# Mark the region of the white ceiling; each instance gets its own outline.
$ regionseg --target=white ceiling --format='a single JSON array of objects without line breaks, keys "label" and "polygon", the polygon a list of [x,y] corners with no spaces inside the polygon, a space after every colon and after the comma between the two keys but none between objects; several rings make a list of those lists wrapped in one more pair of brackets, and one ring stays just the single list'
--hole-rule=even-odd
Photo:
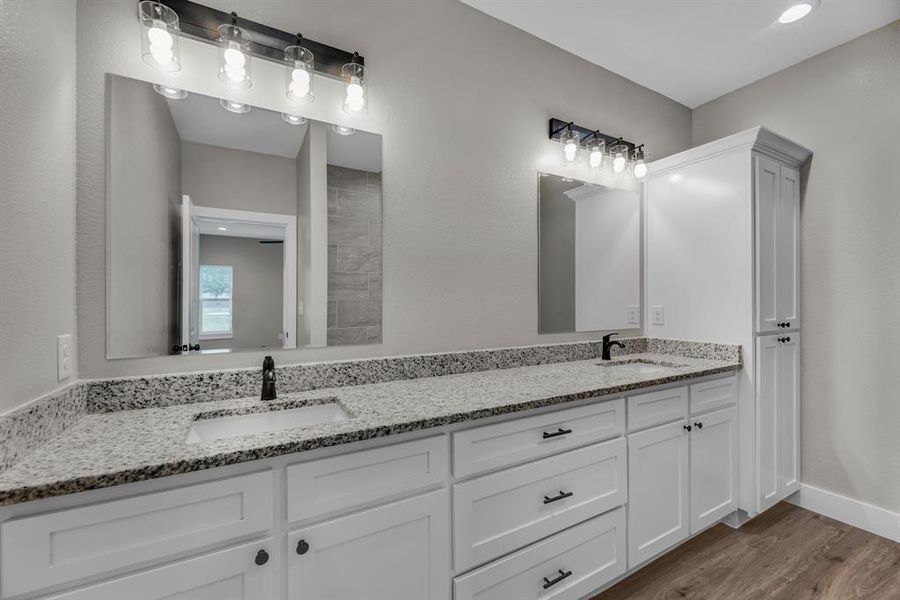
[{"label": "white ceiling", "polygon": [[782,11],[800,0],[461,0],[469,5],[598,65],[693,108],[900,18],[900,0],[821,0],[820,6],[804,19],[784,26],[776,21]]}]

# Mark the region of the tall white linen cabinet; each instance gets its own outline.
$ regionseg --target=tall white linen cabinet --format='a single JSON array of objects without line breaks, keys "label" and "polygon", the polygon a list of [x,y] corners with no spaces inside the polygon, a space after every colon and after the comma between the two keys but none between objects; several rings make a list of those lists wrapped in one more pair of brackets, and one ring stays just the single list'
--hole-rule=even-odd
[{"label": "tall white linen cabinet", "polygon": [[644,185],[645,329],[648,336],[742,345],[744,368],[739,374],[739,507],[752,516],[763,511],[799,489],[800,399],[799,357],[801,316],[798,302],[799,230],[801,189],[800,166],[811,156],[811,151],[764,128],[758,127],[652,162]]}]

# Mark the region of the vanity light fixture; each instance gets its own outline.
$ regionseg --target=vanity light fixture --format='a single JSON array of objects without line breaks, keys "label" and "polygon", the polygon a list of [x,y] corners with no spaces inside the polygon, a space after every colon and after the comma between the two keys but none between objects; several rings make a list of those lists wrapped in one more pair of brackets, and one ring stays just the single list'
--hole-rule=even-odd
[{"label": "vanity light fixture", "polygon": [[594,169],[598,169],[602,166],[603,160],[603,156],[605,149],[605,140],[600,137],[599,131],[595,131],[587,145],[589,166]]},{"label": "vanity light fixture", "polygon": [[220,99],[220,104],[222,107],[230,112],[240,114],[248,113],[251,109],[250,105],[248,104],[228,100],[223,98],[224,99]]},{"label": "vanity light fixture", "polygon": [[578,159],[580,147],[580,134],[572,128],[575,123],[570,123],[565,126],[564,130],[559,136],[559,141],[562,146],[562,157],[564,165],[571,165],[576,163]]},{"label": "vanity light fixture", "polygon": [[286,94],[289,99],[298,102],[310,102],[314,100],[313,80],[314,68],[314,54],[302,45],[303,41],[302,35],[298,33],[295,45],[288,46],[284,51],[284,56],[286,64]]},{"label": "vanity light fixture", "polygon": [[356,130],[353,128],[336,124],[332,124],[331,129],[336,133],[343,136],[350,136],[355,134]]},{"label": "vanity light fixture", "polygon": [[162,96],[172,99],[183,99],[188,96],[188,92],[185,90],[160,84],[153,84],[153,89]]},{"label": "vanity light fixture", "polygon": [[287,123],[291,125],[302,125],[306,123],[307,119],[303,116],[286,113],[281,113],[281,118]]},{"label": "vanity light fixture", "polygon": [[237,13],[231,12],[231,23],[218,25],[219,37],[219,79],[231,87],[243,89],[249,88],[252,84],[251,73],[251,67],[252,63],[250,51],[251,36],[247,31],[237,26]]},{"label": "vanity light fixture", "polygon": [[163,72],[175,72],[181,69],[178,38],[179,26],[179,17],[172,9],[156,1],[145,0],[139,3],[139,16],[141,27],[142,58],[145,63]]},{"label": "vanity light fixture", "polygon": [[634,149],[634,157],[635,161],[632,171],[636,179],[641,180],[647,175],[648,170],[645,161],[645,154],[643,150],[643,143]]},{"label": "vanity light fixture", "polygon": [[[619,137],[614,137],[600,131],[585,128],[572,122],[568,122],[552,117],[549,122],[549,138],[561,144],[563,165],[576,165],[583,146],[586,151],[588,166],[593,169],[609,170],[616,175],[625,175],[632,171],[629,159],[633,159],[636,164],[644,158],[643,147]],[[645,165],[638,169],[638,180],[646,174]],[[636,154],[640,148],[640,157]]]},{"label": "vanity light fixture", "polygon": [[778,22],[782,24],[788,24],[799,20],[803,18],[813,11],[819,4],[818,0],[807,0],[803,2],[795,4],[785,10],[779,17]]},{"label": "vanity light fixture", "polygon": [[351,62],[343,65],[342,70],[342,78],[346,84],[343,108],[344,112],[354,115],[363,113],[367,111],[368,106],[366,76],[365,67],[360,61],[360,57],[358,53],[354,52]]}]

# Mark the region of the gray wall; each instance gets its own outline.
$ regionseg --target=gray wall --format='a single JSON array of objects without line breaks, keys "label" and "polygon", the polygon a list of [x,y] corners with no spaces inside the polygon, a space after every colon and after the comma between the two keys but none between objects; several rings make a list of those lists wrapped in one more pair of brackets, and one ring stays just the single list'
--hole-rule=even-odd
[{"label": "gray wall", "polygon": [[382,342],[382,195],[381,174],[331,165],[327,165],[328,254],[328,306],[327,345],[378,343]]},{"label": "gray wall", "polygon": [[188,194],[195,205],[219,208],[291,215],[297,215],[297,159],[189,142],[181,142],[182,193]]},{"label": "gray wall", "polygon": [[[597,338],[601,333],[537,335],[537,193],[535,176],[547,147],[547,119],[552,116],[571,119],[642,142],[659,158],[690,146],[690,112],[686,107],[453,0],[367,2],[318,0],[301,3],[282,1],[210,0],[207,4],[342,48],[360,49],[371,69],[371,108],[360,127],[384,134],[384,308],[382,345],[346,346],[276,352],[279,363],[552,342]],[[263,353],[107,361],[104,352],[104,293],[103,74],[107,71],[148,78],[160,76],[141,62],[132,0],[80,1],[78,13],[79,140],[78,301],[79,352],[84,376],[95,377],[257,365]],[[204,64],[186,62],[178,80],[209,94],[222,88],[215,78],[215,50],[209,47]],[[261,82],[265,65],[254,66],[255,84],[244,95],[255,103],[274,105],[266,90],[277,89],[283,75],[272,75],[271,89]],[[330,81],[318,83],[314,112],[330,109],[323,103]],[[315,113],[320,118],[343,118],[336,101],[331,114]],[[192,45],[183,40],[182,52]]]},{"label": "gray wall", "polygon": [[280,348],[282,343],[278,336],[281,332],[283,316],[282,310],[283,302],[282,290],[283,280],[283,244],[260,244],[257,239],[209,235],[201,235],[199,245],[199,261],[201,265],[229,265],[233,267],[233,337],[225,340],[201,340],[201,347],[205,349],[216,348]]},{"label": "gray wall", "polygon": [[56,335],[73,333],[73,379],[78,377],[75,330],[75,61],[75,1],[33,0],[29,2],[0,1],[0,18],[4,31],[0,39],[0,125],[3,139],[0,151],[0,332],[0,413],[63,385],[57,382]]},{"label": "gray wall", "polygon": [[900,25],[899,21],[704,105],[694,110],[693,142],[699,144],[760,124],[813,149],[813,159],[803,174],[806,186],[801,206],[801,276],[800,299],[803,323],[802,366],[802,482],[896,511],[900,508],[900,146]]},{"label": "gray wall", "polygon": [[107,355],[112,358],[168,354],[172,345],[178,341],[178,265],[180,235],[179,212],[181,193],[180,140],[166,100],[145,82],[112,76],[109,80],[109,132],[108,192],[110,229],[108,243],[109,295]]},{"label": "gray wall", "polygon": [[540,227],[539,250],[540,261],[539,284],[539,324],[541,332],[560,332],[575,331],[575,203],[563,193],[580,186],[581,182],[567,181],[560,177],[550,175],[539,179],[539,223]]}]

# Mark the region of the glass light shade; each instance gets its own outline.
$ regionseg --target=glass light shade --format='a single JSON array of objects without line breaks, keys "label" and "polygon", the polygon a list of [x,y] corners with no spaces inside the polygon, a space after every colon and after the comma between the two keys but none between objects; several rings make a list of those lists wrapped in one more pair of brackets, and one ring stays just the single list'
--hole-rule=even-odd
[{"label": "glass light shade", "polygon": [[220,99],[220,104],[222,107],[230,112],[241,114],[248,113],[251,109],[250,105],[248,104],[238,102],[229,100],[222,98],[224,99]]},{"label": "glass light shade", "polygon": [[162,96],[172,99],[183,99],[188,96],[188,92],[180,88],[177,88],[160,84],[153,84],[153,89]]},{"label": "glass light shade", "polygon": [[141,27],[142,58],[145,63],[163,72],[175,72],[181,69],[179,45],[179,19],[177,14],[170,8],[158,2],[145,0],[139,3],[139,16]]},{"label": "glass light shade", "polygon": [[612,169],[614,174],[623,174],[626,172],[628,164],[628,157],[629,149],[627,145],[619,144],[611,148],[610,153],[612,157]]},{"label": "glass light shade", "polygon": [[252,83],[251,72],[252,61],[250,51],[251,37],[247,31],[233,24],[221,24],[218,29],[220,35],[219,46],[219,69],[218,78],[230,87],[244,89],[251,87]]},{"label": "glass light shade", "polygon": [[286,80],[285,87],[287,97],[293,101],[302,102],[310,102],[314,100],[314,56],[312,52],[298,44],[285,48],[285,58],[286,66],[285,70]]},{"label": "glass light shade", "polygon": [[342,65],[342,78],[345,84],[345,96],[343,104],[343,109],[346,114],[356,115],[368,112],[368,99],[365,67],[361,64],[354,62]]},{"label": "glass light shade", "polygon": [[353,128],[336,124],[332,124],[332,130],[336,133],[343,136],[350,136],[355,134],[356,130]]},{"label": "glass light shade", "polygon": [[634,163],[633,172],[634,176],[638,179],[643,179],[647,174],[648,170],[643,155]]},{"label": "glass light shade", "polygon": [[605,149],[605,140],[599,139],[592,139],[587,145],[588,157],[588,161],[591,168],[598,169],[603,165],[603,156]]},{"label": "glass light shade", "polygon": [[293,125],[302,125],[308,121],[305,117],[288,113],[281,113],[281,118],[287,123]]},{"label": "glass light shade", "polygon": [[580,149],[580,135],[578,132],[571,129],[566,129],[559,137],[560,144],[562,145],[563,163],[567,165],[577,163]]}]

